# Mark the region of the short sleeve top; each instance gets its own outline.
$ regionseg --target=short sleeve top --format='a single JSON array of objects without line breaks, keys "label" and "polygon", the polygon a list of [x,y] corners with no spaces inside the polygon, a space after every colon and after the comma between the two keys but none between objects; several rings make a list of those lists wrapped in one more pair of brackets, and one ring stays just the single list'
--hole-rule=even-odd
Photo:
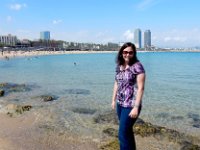
[{"label": "short sleeve top", "polygon": [[123,69],[122,66],[117,65],[116,70],[116,74],[115,79],[117,82],[118,86],[117,95],[116,100],[117,98],[117,103],[123,107],[133,107],[134,105],[135,100],[137,91],[137,85],[136,78],[138,74],[145,73],[144,67],[143,66],[140,62],[136,62],[136,63],[130,66],[126,69]]}]

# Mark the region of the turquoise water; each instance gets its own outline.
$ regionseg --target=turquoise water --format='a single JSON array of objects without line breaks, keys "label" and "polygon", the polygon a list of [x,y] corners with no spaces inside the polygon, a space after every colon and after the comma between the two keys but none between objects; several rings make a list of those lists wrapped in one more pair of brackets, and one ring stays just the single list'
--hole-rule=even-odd
[{"label": "turquoise water", "polygon": [[[45,107],[45,110],[37,109],[38,112],[42,111],[46,116],[50,113],[52,113],[55,120],[67,128],[87,134],[96,128],[96,126],[92,124],[91,118],[97,114],[111,109],[110,105],[111,101],[115,71],[115,61],[116,53],[104,53],[100,54],[75,54],[57,55],[33,57],[21,58],[14,58],[9,60],[0,60],[0,82],[7,82],[20,84],[24,83],[28,85],[34,85],[34,88],[28,92],[12,93],[0,99],[0,105],[5,105],[9,103],[19,103],[30,104],[34,106],[41,106]],[[200,131],[198,127],[200,124],[200,94],[199,90],[200,80],[200,53],[174,52],[153,52],[138,53],[138,57],[144,66],[147,73],[145,89],[145,93],[143,99],[143,109],[140,117],[149,122],[178,130],[185,133],[200,137]],[[45,103],[34,97],[45,94],[50,94],[55,95],[59,98],[55,101],[50,103]],[[79,114],[72,111],[78,108],[86,108],[96,113],[93,114]]]}]

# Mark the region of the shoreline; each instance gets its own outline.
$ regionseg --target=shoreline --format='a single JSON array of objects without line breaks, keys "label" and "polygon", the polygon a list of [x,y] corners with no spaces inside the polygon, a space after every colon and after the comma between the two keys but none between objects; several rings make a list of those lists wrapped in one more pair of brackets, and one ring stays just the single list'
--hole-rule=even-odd
[{"label": "shoreline", "polygon": [[39,56],[52,55],[56,55],[71,54],[88,54],[92,53],[90,54],[95,53],[114,53],[118,51],[4,51],[3,54],[1,52],[0,59],[2,59],[20,57],[31,57],[36,56],[34,57]]},{"label": "shoreline", "polygon": [[[21,50],[17,51],[4,51],[2,52],[1,50],[0,59],[6,59],[18,57],[33,57],[49,55],[55,55],[72,54],[86,54],[103,53],[116,53],[119,51],[36,51],[38,50],[26,51]],[[146,52],[150,53],[161,52],[200,52],[200,50],[184,50],[180,51],[178,50],[156,51],[139,51],[141,50],[137,51],[137,52],[142,53],[146,53]]]}]

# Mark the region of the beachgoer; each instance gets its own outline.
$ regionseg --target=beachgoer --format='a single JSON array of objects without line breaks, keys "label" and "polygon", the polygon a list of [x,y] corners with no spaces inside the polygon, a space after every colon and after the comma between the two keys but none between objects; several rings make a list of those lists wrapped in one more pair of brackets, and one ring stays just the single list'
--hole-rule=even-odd
[{"label": "beachgoer", "polygon": [[135,140],[133,130],[133,126],[137,119],[140,113],[142,106],[142,98],[144,90],[145,78],[145,71],[142,64],[141,63],[137,58],[136,53],[136,49],[135,45],[129,42],[123,45],[120,49],[118,53],[116,61],[117,63],[116,71],[115,80],[113,91],[113,96],[111,105],[113,109],[117,108],[117,113],[119,121],[119,131],[118,135],[120,146],[120,150],[135,150],[136,148]]}]

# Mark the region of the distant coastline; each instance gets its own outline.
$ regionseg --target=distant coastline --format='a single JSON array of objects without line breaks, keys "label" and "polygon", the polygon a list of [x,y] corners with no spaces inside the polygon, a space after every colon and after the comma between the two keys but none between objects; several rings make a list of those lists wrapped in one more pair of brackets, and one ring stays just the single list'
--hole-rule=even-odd
[{"label": "distant coastline", "polygon": [[[45,55],[53,55],[70,54],[80,54],[97,53],[117,53],[117,51],[96,51],[92,50],[84,51],[79,51],[75,50],[71,51],[41,51],[34,50],[30,51],[20,50],[16,51],[12,51],[4,50],[6,51],[1,51],[0,58],[1,59],[7,59],[17,57],[29,57],[36,56],[34,57]],[[138,50],[138,52],[200,52],[200,50],[175,50],[171,49],[173,50],[160,50],[150,51]]]}]

